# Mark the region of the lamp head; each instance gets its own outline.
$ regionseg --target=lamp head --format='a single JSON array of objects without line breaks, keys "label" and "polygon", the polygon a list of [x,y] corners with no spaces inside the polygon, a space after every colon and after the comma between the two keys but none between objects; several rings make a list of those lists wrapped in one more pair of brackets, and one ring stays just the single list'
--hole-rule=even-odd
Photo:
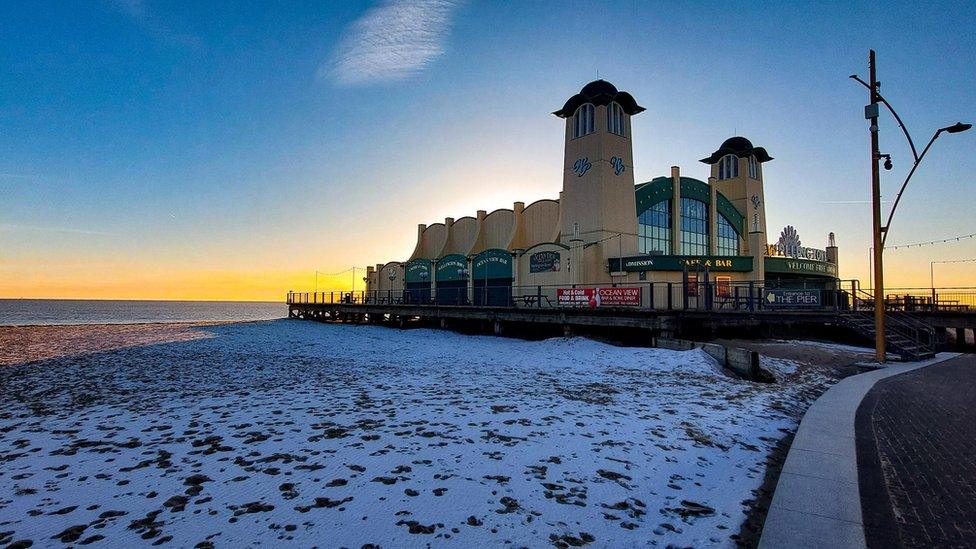
[{"label": "lamp head", "polygon": [[955,124],[942,129],[948,133],[960,133],[969,130],[972,126],[972,124],[958,122]]}]

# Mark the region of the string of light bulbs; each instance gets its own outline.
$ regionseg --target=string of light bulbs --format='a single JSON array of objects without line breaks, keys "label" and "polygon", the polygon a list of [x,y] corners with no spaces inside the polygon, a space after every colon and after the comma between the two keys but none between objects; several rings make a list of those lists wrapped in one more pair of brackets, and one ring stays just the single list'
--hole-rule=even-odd
[{"label": "string of light bulbs", "polygon": [[325,273],[320,271],[316,271],[319,276],[336,276],[344,274],[349,272],[358,270],[363,271],[367,270],[364,268],[354,266],[338,272],[332,273]]},{"label": "string of light bulbs", "polygon": [[958,241],[962,241],[962,240],[976,237],[976,233],[943,239],[939,239],[930,241],[899,245],[889,246],[885,246],[885,250],[892,250],[916,247],[921,247],[941,244]]}]

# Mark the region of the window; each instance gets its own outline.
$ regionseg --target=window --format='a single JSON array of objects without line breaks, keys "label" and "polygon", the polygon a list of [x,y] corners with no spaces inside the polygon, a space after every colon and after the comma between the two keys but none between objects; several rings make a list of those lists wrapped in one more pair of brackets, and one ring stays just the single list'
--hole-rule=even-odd
[{"label": "window", "polygon": [[749,177],[758,180],[759,178],[759,163],[755,156],[750,156],[748,160],[749,172]]},{"label": "window", "polygon": [[731,285],[731,277],[727,276],[715,276],[715,295],[719,298],[728,298],[732,296]]},{"label": "window", "polygon": [[738,158],[734,155],[725,155],[719,162],[719,174],[718,179],[720,180],[738,177]]},{"label": "window", "polygon": [[638,238],[639,252],[643,254],[666,255],[671,255],[671,203],[669,199],[659,202],[638,216]]},{"label": "window", "polygon": [[689,198],[681,198],[681,231],[680,235],[682,255],[705,255],[709,254],[708,207],[704,202]]},{"label": "window", "polygon": [[573,138],[577,138],[594,132],[594,105],[587,103],[579,107],[573,117]]},{"label": "window", "polygon": [[622,136],[625,136],[624,112],[621,106],[615,102],[611,102],[607,108],[607,127],[609,132]]},{"label": "window", "polygon": [[717,254],[721,256],[735,256],[739,254],[739,234],[731,224],[724,216],[720,214],[717,221]]}]

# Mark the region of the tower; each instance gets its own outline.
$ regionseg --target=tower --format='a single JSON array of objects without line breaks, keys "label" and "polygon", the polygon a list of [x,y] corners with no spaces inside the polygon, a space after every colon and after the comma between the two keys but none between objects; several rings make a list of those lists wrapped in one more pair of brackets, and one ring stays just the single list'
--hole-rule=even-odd
[{"label": "tower", "polygon": [[563,186],[560,196],[560,240],[571,247],[571,280],[576,283],[609,282],[608,258],[633,255],[637,252],[637,226],[633,168],[633,150],[631,136],[631,117],[645,110],[629,93],[618,91],[614,85],[604,80],[596,80],[586,85],[553,114],[566,120]]},{"label": "tower", "polygon": [[734,207],[745,216],[745,225],[746,235],[742,235],[745,247],[741,254],[754,256],[754,276],[761,280],[764,276],[764,257],[766,253],[767,233],[763,184],[762,164],[773,159],[763,147],[754,147],[749,139],[736,135],[724,141],[720,147],[707,158],[700,161],[711,166],[710,184],[730,201]]}]

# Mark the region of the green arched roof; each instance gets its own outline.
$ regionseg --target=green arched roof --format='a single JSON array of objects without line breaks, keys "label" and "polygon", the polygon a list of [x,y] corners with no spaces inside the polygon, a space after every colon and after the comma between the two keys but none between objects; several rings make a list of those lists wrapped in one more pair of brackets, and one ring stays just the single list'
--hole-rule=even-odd
[{"label": "green arched roof", "polygon": [[[635,187],[636,197],[636,212],[638,216],[659,202],[671,199],[673,195],[673,181],[671,177],[663,176],[647,182],[639,184]],[[682,197],[692,198],[709,204],[711,200],[710,188],[707,183],[688,177],[680,177],[680,193]],[[716,191],[717,202],[716,210],[727,219],[732,226],[737,230],[740,236],[744,234],[744,226],[745,218],[724,195]]]}]

